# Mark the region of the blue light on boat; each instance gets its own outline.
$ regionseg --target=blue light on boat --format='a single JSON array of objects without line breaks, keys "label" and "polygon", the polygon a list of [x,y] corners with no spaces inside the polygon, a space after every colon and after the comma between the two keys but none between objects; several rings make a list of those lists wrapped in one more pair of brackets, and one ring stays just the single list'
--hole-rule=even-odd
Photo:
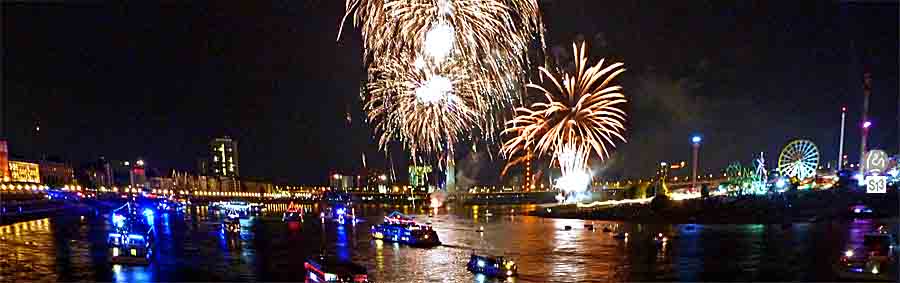
[{"label": "blue light on boat", "polygon": [[130,234],[128,235],[129,239],[142,240],[144,240],[144,236],[137,234]]},{"label": "blue light on boat", "polygon": [[108,237],[115,238],[121,237],[122,236],[118,233],[109,233]]},{"label": "blue light on boat", "polygon": [[483,267],[485,266],[485,262],[482,260],[478,260],[477,264],[479,267]]},{"label": "blue light on boat", "polygon": [[152,223],[154,222],[153,217],[154,217],[154,213],[152,209],[146,208],[143,211],[143,215],[147,218],[147,222]]},{"label": "blue light on boat", "polygon": [[338,209],[337,210],[337,214],[340,215],[344,215],[345,213],[345,208],[340,208]]},{"label": "blue light on boat", "polygon": [[116,227],[120,228],[124,226],[125,217],[122,215],[118,214],[114,214],[113,217],[113,222]]}]

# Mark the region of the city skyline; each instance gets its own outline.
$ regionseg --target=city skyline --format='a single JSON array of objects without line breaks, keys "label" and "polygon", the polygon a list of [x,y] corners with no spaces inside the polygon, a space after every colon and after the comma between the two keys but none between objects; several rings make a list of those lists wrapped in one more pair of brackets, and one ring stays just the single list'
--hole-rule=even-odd
[{"label": "city skyline", "polygon": [[900,0],[777,1],[419,0],[279,0],[162,3],[158,5],[3,2],[3,85],[0,102],[0,278],[14,282],[473,282],[783,282],[900,281],[900,6]]},{"label": "city skyline", "polygon": [[[52,7],[7,6],[4,13],[10,23],[6,37],[33,39],[7,41],[4,83],[6,136],[13,156],[31,154],[39,146],[47,154],[80,163],[100,156],[143,157],[159,168],[189,170],[206,151],[207,141],[214,137],[228,135],[247,142],[241,149],[244,175],[294,183],[326,183],[330,171],[359,171],[364,157],[371,168],[388,169],[393,158],[395,170],[405,171],[407,159],[397,146],[391,159],[378,151],[361,111],[358,90],[363,76],[358,32],[346,27],[342,40],[334,41],[344,3],[323,1],[281,6],[227,5],[208,8],[172,7],[150,11],[98,7],[76,10]],[[823,162],[836,159],[840,106],[848,107],[846,149],[858,147],[863,68],[873,72],[873,90],[870,114],[874,124],[868,144],[892,152],[896,149],[897,25],[882,22],[896,17],[897,10],[879,8],[879,4],[834,3],[803,5],[688,3],[687,18],[670,12],[679,5],[630,3],[603,5],[612,15],[642,12],[649,16],[641,19],[591,18],[589,14],[562,12],[594,10],[595,4],[575,1],[544,1],[543,6],[551,55],[575,38],[585,38],[595,58],[625,59],[629,70],[622,83],[631,101],[628,143],[620,146],[609,163],[594,168],[602,176],[631,177],[651,176],[660,160],[690,160],[690,135],[703,133],[702,168],[723,168],[735,160],[748,164],[759,151],[773,157],[791,138],[808,138],[821,148]],[[474,156],[478,164],[458,166],[457,171],[482,183],[497,183],[502,162],[493,143],[487,148],[481,144],[476,155],[463,145],[456,159]],[[227,23],[235,19],[255,23],[246,27],[232,26]],[[705,35],[688,43],[680,39],[691,34]],[[851,163],[858,158],[856,151],[848,150]],[[809,36],[788,36],[799,30]]]}]

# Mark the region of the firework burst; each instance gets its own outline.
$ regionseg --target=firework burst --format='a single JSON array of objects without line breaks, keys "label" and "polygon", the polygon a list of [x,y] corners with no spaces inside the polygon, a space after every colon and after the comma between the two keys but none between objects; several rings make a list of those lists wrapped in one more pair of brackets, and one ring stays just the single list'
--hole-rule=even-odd
[{"label": "firework burst", "polygon": [[398,141],[416,157],[428,155],[433,156],[446,150],[452,153],[454,145],[477,125],[481,118],[475,110],[476,95],[469,77],[459,69],[461,65],[453,59],[438,66],[426,64],[420,68],[409,68],[394,65],[402,65],[413,56],[403,53],[396,60],[380,66],[374,72],[376,77],[367,84],[369,92],[368,97],[363,97],[368,119],[374,123],[376,131],[380,133],[379,146],[384,151],[391,141]]},{"label": "firework burst", "polygon": [[[352,17],[354,25],[360,28],[364,45],[364,53],[370,76],[377,79],[386,68],[419,69],[425,64],[438,65],[453,61],[458,65],[454,68],[466,74],[468,86],[472,91],[470,110],[482,117],[474,121],[488,140],[492,139],[503,120],[503,112],[520,103],[519,94],[528,78],[525,70],[530,64],[526,53],[531,45],[538,40],[543,49],[543,27],[537,0],[422,0],[400,1],[374,0],[347,0],[345,18]],[[394,55],[398,50],[418,53],[419,57],[398,63]],[[402,69],[389,72],[404,72]]]},{"label": "firework burst", "polygon": [[569,172],[586,172],[589,158],[594,152],[602,160],[609,156],[608,146],[615,147],[615,140],[626,141],[622,134],[625,129],[624,122],[627,114],[618,107],[627,102],[619,86],[610,86],[611,81],[624,71],[620,62],[603,67],[603,60],[588,68],[583,42],[580,47],[573,43],[574,55],[576,59],[574,75],[563,73],[560,81],[544,68],[540,68],[541,74],[552,83],[552,91],[536,84],[527,84],[528,87],[542,92],[545,101],[535,103],[528,107],[516,108],[517,116],[507,123],[508,128],[502,132],[513,136],[502,145],[502,152],[507,156],[515,156],[527,148],[533,149],[537,155],[551,154],[563,170],[564,177]]}]

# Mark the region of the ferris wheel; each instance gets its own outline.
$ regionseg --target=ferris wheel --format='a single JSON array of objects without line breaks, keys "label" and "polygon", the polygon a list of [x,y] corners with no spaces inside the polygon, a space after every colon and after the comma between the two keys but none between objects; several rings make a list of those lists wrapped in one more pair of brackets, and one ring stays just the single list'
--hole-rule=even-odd
[{"label": "ferris wheel", "polygon": [[781,152],[778,159],[778,170],[781,175],[802,180],[813,177],[818,166],[819,158],[819,152],[817,146],[811,141],[803,139],[793,140],[784,147]]}]

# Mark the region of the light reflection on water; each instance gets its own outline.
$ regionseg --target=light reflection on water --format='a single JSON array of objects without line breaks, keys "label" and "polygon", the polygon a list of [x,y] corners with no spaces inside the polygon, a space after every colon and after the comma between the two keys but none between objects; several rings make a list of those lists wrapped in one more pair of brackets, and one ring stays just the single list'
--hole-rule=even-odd
[{"label": "light reflection on water", "polygon": [[[317,205],[302,205],[309,218],[302,223],[281,223],[280,213],[288,207],[284,204],[268,204],[267,213],[243,224],[239,233],[227,233],[222,229],[220,216],[202,206],[189,208],[187,215],[163,215],[158,218],[158,250],[150,266],[110,265],[106,258],[105,234],[110,228],[104,215],[65,216],[0,226],[0,278],[4,281],[107,281],[128,282],[163,281],[303,281],[303,259],[323,250],[340,258],[352,260],[369,268],[370,277],[381,282],[429,282],[492,281],[469,273],[464,269],[471,253],[506,256],[518,262],[521,282],[636,281],[726,281],[744,280],[787,281],[834,280],[829,264],[847,247],[862,246],[861,236],[882,224],[875,220],[843,223],[796,224],[786,227],[779,225],[675,225],[635,224],[569,219],[547,219],[510,214],[512,209],[520,213],[527,209],[520,206],[481,206],[442,208],[430,219],[422,207],[400,206],[395,209],[415,214],[420,222],[431,221],[445,246],[428,249],[413,248],[369,238],[367,230],[395,207],[382,205],[372,205],[356,208],[366,221],[356,225],[339,226],[331,222],[320,224]],[[630,235],[627,241],[614,239],[612,234],[601,230],[606,225],[615,225]],[[655,246],[652,237],[660,233],[670,239],[660,246]],[[593,224],[596,230],[585,229],[585,224]],[[475,232],[480,225],[484,227],[484,233]]]}]

